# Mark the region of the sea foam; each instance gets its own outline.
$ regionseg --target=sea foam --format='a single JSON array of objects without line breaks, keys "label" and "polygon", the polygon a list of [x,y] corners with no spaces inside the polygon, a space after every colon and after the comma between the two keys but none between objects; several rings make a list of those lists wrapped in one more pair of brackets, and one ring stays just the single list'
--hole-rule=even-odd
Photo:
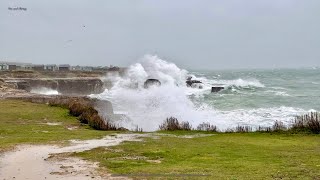
[{"label": "sea foam", "polygon": [[[188,121],[194,127],[203,122],[208,122],[212,124],[217,125],[220,130],[224,130],[228,128],[232,128],[238,125],[265,126],[272,125],[275,120],[280,120],[288,125],[294,116],[306,112],[302,109],[289,107],[253,108],[254,109],[235,109],[227,111],[218,110],[214,106],[201,102],[192,100],[191,96],[197,95],[210,94],[210,89],[214,84],[219,84],[229,89],[233,89],[238,90],[250,88],[263,88],[266,86],[256,79],[242,79],[240,78],[231,80],[215,79],[208,79],[202,76],[196,76],[183,69],[181,69],[174,64],[161,59],[159,57],[151,55],[145,55],[139,62],[129,66],[125,76],[108,76],[105,78],[112,82],[113,86],[101,94],[91,96],[111,101],[115,112],[121,112],[128,117],[118,121],[117,124],[129,129],[134,129],[137,125],[145,131],[152,131],[157,130],[160,124],[167,118],[172,116],[178,118],[179,121]],[[203,89],[186,87],[186,79],[190,76],[203,82]],[[144,83],[148,78],[159,79],[162,85],[159,87],[143,88]]]}]

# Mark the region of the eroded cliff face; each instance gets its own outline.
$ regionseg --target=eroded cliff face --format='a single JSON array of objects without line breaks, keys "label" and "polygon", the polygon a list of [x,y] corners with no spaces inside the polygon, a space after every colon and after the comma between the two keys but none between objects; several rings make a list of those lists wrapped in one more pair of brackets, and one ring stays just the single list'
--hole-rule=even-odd
[{"label": "eroded cliff face", "polygon": [[81,95],[98,94],[103,92],[105,88],[103,82],[98,78],[58,78],[44,79],[22,78],[15,78],[13,79],[5,79],[4,81],[9,84],[13,85],[16,89],[20,89],[29,92],[36,89],[46,88],[52,90],[56,90],[59,94],[66,95]]}]

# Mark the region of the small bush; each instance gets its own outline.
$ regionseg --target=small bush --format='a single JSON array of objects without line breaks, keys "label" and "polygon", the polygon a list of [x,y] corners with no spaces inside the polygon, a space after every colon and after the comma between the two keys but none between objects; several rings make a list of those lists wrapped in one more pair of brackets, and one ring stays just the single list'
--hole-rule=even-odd
[{"label": "small bush", "polygon": [[[87,107],[82,109],[83,110],[80,114],[79,116],[79,120],[80,122],[85,124],[89,124],[89,122],[93,117],[94,115],[98,115],[98,113],[94,108],[90,107]],[[76,116],[75,114],[74,116]],[[71,113],[71,110],[70,111]]]},{"label": "small bush", "polygon": [[252,132],[252,127],[250,126],[242,126],[238,125],[235,130],[235,132],[240,133],[245,133]]},{"label": "small bush", "polygon": [[279,121],[275,121],[274,125],[272,126],[272,130],[273,132],[277,132],[286,131],[288,128],[282,123],[284,122]]},{"label": "small bush", "polygon": [[104,120],[97,114],[93,114],[89,119],[88,124],[95,129],[100,130],[118,130],[117,126],[109,121],[108,120]]},{"label": "small bush", "polygon": [[197,130],[201,131],[205,131],[218,132],[217,126],[212,125],[209,123],[202,123],[197,126]]},{"label": "small bush", "polygon": [[265,127],[259,126],[257,130],[255,131],[260,132],[272,132],[272,127]]},{"label": "small bush", "polygon": [[134,132],[143,132],[143,129],[141,127],[140,129],[138,125],[137,125],[134,130]]},{"label": "small bush", "polygon": [[72,101],[68,104],[68,108],[69,110],[71,115],[74,116],[78,117],[79,116],[85,112],[89,110],[90,106],[86,104],[77,102],[78,101]]},{"label": "small bush", "polygon": [[178,118],[171,117],[169,118],[167,118],[159,127],[160,130],[166,130],[170,131],[179,130],[184,130],[189,131],[193,130],[191,124],[188,122],[187,121],[179,123],[180,122],[176,119]]},{"label": "small bush", "polygon": [[320,113],[316,112],[312,112],[310,113],[305,115],[299,116],[296,117],[293,124],[291,128],[292,131],[309,132],[313,133],[318,134],[320,133]]},{"label": "small bush", "polygon": [[234,133],[235,131],[235,130],[231,128],[227,128],[225,131],[225,133]]},{"label": "small bush", "polygon": [[192,129],[192,127],[190,123],[186,121],[187,122],[181,122],[180,125],[180,129],[182,130],[191,131]]},{"label": "small bush", "polygon": [[99,130],[117,130],[122,128],[119,128],[111,122],[106,119],[104,119],[99,115],[98,111],[94,108],[91,100],[87,98],[71,97],[58,97],[49,101],[49,105],[54,106],[64,107],[69,109],[69,111],[70,115],[78,117],[79,121],[82,123],[87,124],[93,128]]},{"label": "small bush", "polygon": [[171,117],[169,118],[167,118],[159,127],[160,130],[169,130],[167,131],[181,130],[179,123],[180,122],[176,119],[178,118]]}]

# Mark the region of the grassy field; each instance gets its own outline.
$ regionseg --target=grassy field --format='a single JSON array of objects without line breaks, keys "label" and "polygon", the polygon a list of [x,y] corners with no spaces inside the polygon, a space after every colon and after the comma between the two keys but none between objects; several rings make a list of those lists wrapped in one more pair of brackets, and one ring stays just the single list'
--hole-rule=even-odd
[{"label": "grassy field", "polygon": [[[118,146],[105,148],[100,148],[73,154],[88,160],[100,162],[100,166],[117,175],[123,175],[139,179],[258,179],[320,179],[320,135],[279,133],[216,133],[176,131],[172,132],[162,132],[154,134],[140,142],[126,142]],[[40,104],[8,100],[0,100],[0,153],[19,144],[60,144],[72,139],[86,139],[99,138],[114,132],[98,131],[93,129],[86,125],[81,125],[75,117],[69,116],[67,109]],[[195,134],[208,135],[203,137],[186,138],[186,135],[197,135]]]},{"label": "grassy field", "polygon": [[[75,154],[77,156],[100,162],[102,167],[107,167],[112,173],[126,175],[138,179],[144,178],[149,179],[237,179],[320,179],[320,135],[304,135],[249,133],[231,133],[229,134],[218,134],[205,137],[187,138],[172,136],[163,136],[159,139],[149,138],[142,142],[127,142],[119,146],[106,149],[104,148],[98,148],[93,150]],[[176,132],[172,135],[181,135],[185,132]]]},{"label": "grassy field", "polygon": [[39,144],[58,143],[65,142],[65,140],[76,139],[86,139],[99,138],[111,133],[111,132],[92,130],[88,125],[81,125],[75,117],[70,116],[67,109],[57,107],[53,107],[43,104],[38,104],[26,102],[9,100],[0,100],[0,151],[3,151],[9,148],[11,148],[18,144],[26,143],[31,144]]}]

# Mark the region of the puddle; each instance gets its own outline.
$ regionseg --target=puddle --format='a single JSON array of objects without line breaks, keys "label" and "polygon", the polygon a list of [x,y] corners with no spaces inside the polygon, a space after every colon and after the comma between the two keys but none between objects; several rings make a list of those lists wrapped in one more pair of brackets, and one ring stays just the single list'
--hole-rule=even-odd
[{"label": "puddle", "polygon": [[160,137],[163,136],[171,137],[182,138],[188,138],[186,139],[197,138],[204,137],[213,136],[217,134],[200,134],[186,135],[182,135],[166,134],[157,133],[153,134],[157,136],[153,137],[154,139],[155,137],[155,139]]},{"label": "puddle", "polygon": [[146,134],[116,134],[118,135],[105,137],[102,139],[95,139],[83,141],[76,140],[72,140],[70,146],[62,147],[47,145],[36,146],[32,145],[26,145],[18,146],[15,151],[5,153],[5,154],[0,157],[0,175],[1,179],[11,180],[15,179],[45,179],[50,180],[57,179],[76,180],[99,179],[128,179],[124,177],[113,177],[109,174],[100,175],[96,170],[99,164],[89,162],[76,158],[65,157],[63,158],[48,158],[53,155],[63,153],[81,152],[84,151],[99,147],[105,147],[114,146],[126,141],[140,141],[139,137],[146,137]]}]

